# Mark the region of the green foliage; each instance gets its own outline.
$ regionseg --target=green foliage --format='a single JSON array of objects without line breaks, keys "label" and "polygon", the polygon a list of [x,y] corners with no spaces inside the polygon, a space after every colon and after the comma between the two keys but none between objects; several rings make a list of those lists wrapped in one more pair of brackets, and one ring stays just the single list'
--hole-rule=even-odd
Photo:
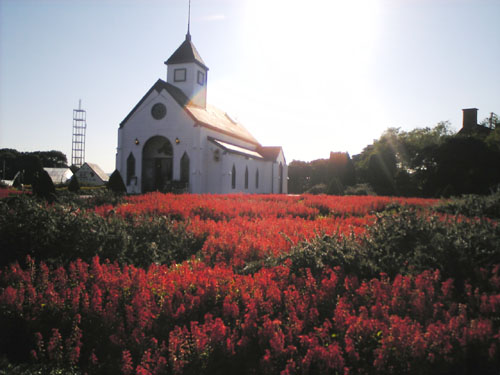
[{"label": "green foliage", "polygon": [[426,168],[420,175],[423,186],[423,194],[430,196],[441,196],[448,197],[452,195],[471,194],[488,194],[493,187],[500,183],[500,151],[490,148],[483,139],[471,136],[459,136],[447,138],[440,146],[428,149]]},{"label": "green foliage", "polygon": [[486,196],[472,195],[465,195],[461,197],[448,200],[435,208],[436,211],[455,215],[463,215],[469,217],[482,217],[484,216],[493,219],[500,219],[500,186],[495,192]]},{"label": "green foliage", "polygon": [[48,174],[45,170],[41,169],[35,173],[32,185],[33,192],[35,196],[45,199],[50,202],[54,201],[56,192],[55,187],[52,180]]},{"label": "green foliage", "polygon": [[359,184],[355,184],[357,185],[347,187],[344,191],[345,195],[363,195],[365,196],[370,195],[372,196],[377,194],[374,192],[372,187],[367,183],[361,183]]},{"label": "green foliage", "polygon": [[50,264],[66,264],[70,261],[79,258],[89,262],[95,254],[105,259],[147,267],[152,263],[163,263],[180,262],[197,253],[202,247],[204,240],[186,231],[186,224],[176,222],[167,217],[133,218],[122,218],[112,214],[107,217],[102,217],[92,212],[82,211],[76,207],[58,204],[48,205],[26,196],[22,196],[0,201],[0,267],[16,261],[22,263],[28,255],[40,261],[45,261]]},{"label": "green foliage", "polygon": [[68,191],[75,193],[79,191],[80,189],[80,185],[78,179],[76,175],[73,175],[68,186]]},{"label": "green foliage", "polygon": [[31,153],[36,156],[40,159],[40,160],[43,167],[54,168],[67,168],[67,159],[65,154],[59,151],[52,150],[50,151],[38,151]]},{"label": "green foliage", "polygon": [[5,164],[5,172],[3,169],[1,176],[5,175],[5,179],[13,179],[17,172],[21,172],[23,175],[23,179],[22,183],[31,185],[34,173],[45,167],[57,168],[67,166],[67,159],[64,153],[54,150],[50,151],[20,152],[14,149],[0,149],[0,166],[2,169]]},{"label": "green foliage", "polygon": [[327,192],[327,187],[325,184],[321,183],[319,184],[314,185],[305,191],[306,194],[312,194],[316,195],[321,194],[326,194]]},{"label": "green foliage", "polygon": [[340,267],[348,274],[354,274],[363,279],[375,278],[382,272],[394,278],[397,274],[415,274],[431,269],[439,269],[444,278],[454,278],[457,288],[462,288],[464,280],[474,279],[478,269],[500,263],[500,227],[486,219],[462,220],[455,218],[445,220],[437,215],[422,215],[413,209],[396,206],[377,215],[376,222],[367,229],[366,235],[359,237],[340,237],[336,235],[319,235],[309,241],[302,242],[293,247],[290,253],[275,259],[270,258],[263,262],[248,265],[245,272],[254,271],[263,266],[276,265],[288,261],[292,272],[301,273],[308,267],[314,275],[319,275],[325,267]]},{"label": "green foliage", "polygon": [[57,366],[48,364],[15,364],[11,363],[5,358],[0,359],[0,375],[80,375],[83,373],[81,371],[75,368],[70,369],[66,368],[58,368]]},{"label": "green foliage", "polygon": [[340,180],[341,179],[336,178],[332,178],[332,179],[329,183],[327,189],[327,194],[334,195],[343,195],[345,190],[344,186]]},{"label": "green foliage", "polygon": [[80,168],[77,166],[73,164],[69,167],[73,174],[75,174]]},{"label": "green foliage", "polygon": [[500,123],[498,123],[494,131],[493,131],[486,137],[485,141],[488,146],[493,149],[495,149],[500,152]]},{"label": "green foliage", "polygon": [[396,193],[396,187],[394,181],[394,177],[397,170],[397,157],[398,145],[397,138],[399,130],[390,128],[384,133],[380,139],[375,141],[372,145],[367,146],[360,155],[355,155],[354,161],[359,182],[365,182],[370,184],[378,195],[392,195]]},{"label": "green foliage", "polygon": [[[331,152],[329,159],[320,159],[309,162],[295,161],[295,160],[290,163],[288,170],[289,181],[288,186],[289,192],[296,194],[307,192],[312,194],[325,193],[338,195],[342,193],[344,187],[355,184],[355,174],[354,165],[348,153],[338,152]],[[318,186],[326,186],[322,191],[318,192]]]},{"label": "green foliage", "polygon": [[115,193],[119,194],[123,194],[126,193],[126,188],[120,173],[117,169],[111,175],[107,184],[107,188]]},{"label": "green foliage", "polygon": [[491,188],[500,183],[500,158],[499,133],[495,130],[486,137],[472,134],[466,135],[461,134],[453,135],[447,122],[441,122],[433,128],[414,129],[408,132],[393,128],[386,130],[378,140],[366,147],[360,154],[353,157],[358,182],[370,184],[378,195],[446,197],[463,194],[487,194]]}]

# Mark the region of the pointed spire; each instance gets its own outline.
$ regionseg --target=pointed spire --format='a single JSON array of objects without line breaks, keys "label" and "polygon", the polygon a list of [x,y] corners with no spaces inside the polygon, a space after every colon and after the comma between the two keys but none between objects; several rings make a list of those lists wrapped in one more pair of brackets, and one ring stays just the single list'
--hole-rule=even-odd
[{"label": "pointed spire", "polygon": [[188,11],[188,27],[187,31],[186,38],[187,41],[191,41],[190,28],[190,13],[191,5],[190,7],[191,1],[192,0],[189,0]]}]

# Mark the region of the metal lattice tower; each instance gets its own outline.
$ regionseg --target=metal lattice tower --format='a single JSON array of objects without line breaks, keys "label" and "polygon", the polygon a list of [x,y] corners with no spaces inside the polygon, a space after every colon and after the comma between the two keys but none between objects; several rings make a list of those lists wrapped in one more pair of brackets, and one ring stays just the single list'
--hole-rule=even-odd
[{"label": "metal lattice tower", "polygon": [[86,122],[86,111],[81,108],[81,100],[79,100],[79,108],[73,110],[73,124],[72,147],[72,164],[80,168],[85,162],[85,150]]}]

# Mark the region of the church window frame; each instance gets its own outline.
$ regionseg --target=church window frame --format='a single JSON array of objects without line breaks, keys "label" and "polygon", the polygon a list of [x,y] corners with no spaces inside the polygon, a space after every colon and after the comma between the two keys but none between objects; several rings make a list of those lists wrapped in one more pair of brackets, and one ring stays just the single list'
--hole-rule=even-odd
[{"label": "church window frame", "polygon": [[152,117],[156,120],[160,120],[164,118],[165,117],[167,113],[167,109],[165,105],[163,103],[159,102],[155,104],[154,104],[151,109],[151,113]]},{"label": "church window frame", "polygon": [[205,82],[205,75],[202,71],[198,71],[197,74],[197,82],[200,86],[204,86]]},{"label": "church window frame", "polygon": [[136,162],[135,158],[132,152],[131,152],[128,157],[126,163],[127,167],[126,172],[126,177],[127,185],[130,185],[133,178],[135,178],[135,174]]},{"label": "church window frame", "polygon": [[187,73],[187,69],[185,68],[177,68],[179,69],[174,69],[174,82],[185,82],[186,80]]},{"label": "church window frame", "polygon": [[258,189],[259,187],[259,170],[257,167],[255,178],[255,188]]},{"label": "church window frame", "polygon": [[231,185],[232,189],[235,189],[236,187],[236,169],[234,163],[232,167],[231,178]]},{"label": "church window frame", "polygon": [[245,174],[244,185],[245,189],[248,189],[249,184],[249,180],[248,165],[245,170]]}]

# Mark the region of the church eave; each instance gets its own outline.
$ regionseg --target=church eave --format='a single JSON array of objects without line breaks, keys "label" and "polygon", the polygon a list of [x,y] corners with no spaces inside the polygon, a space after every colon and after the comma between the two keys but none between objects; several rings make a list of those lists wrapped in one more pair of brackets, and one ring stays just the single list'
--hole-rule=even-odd
[{"label": "church eave", "polygon": [[137,104],[129,113],[120,124],[121,129],[125,124],[135,112],[143,103],[152,92],[155,91],[159,93],[164,89],[169,93],[180,106],[184,108],[188,102],[188,98],[183,94],[181,90],[170,84],[160,79],[159,78],[156,82],[148,91]]},{"label": "church eave", "polygon": [[[207,137],[208,141],[209,141],[221,148],[226,152],[250,158],[257,160],[264,160],[265,158],[256,151],[244,149],[243,147],[235,145],[231,145],[238,149],[231,148],[224,146],[224,143],[228,144],[213,137],[208,136],[210,137]],[[237,150],[240,149],[242,150]]]},{"label": "church eave", "polygon": [[225,130],[213,125],[200,120],[192,113],[187,106],[190,100],[184,95],[180,89],[160,79],[159,78],[156,82],[148,91],[120,124],[120,129],[124,127],[127,122],[154,90],[159,93],[164,89],[168,92],[191,119],[198,125],[217,132],[221,134],[227,135],[237,139],[254,145],[258,147],[262,146],[254,139],[237,134],[237,133]]},{"label": "church eave", "polygon": [[209,69],[207,66],[200,62],[195,60],[185,59],[187,60],[178,60],[174,63],[169,63],[168,60],[163,63],[166,65],[176,65],[188,63],[194,63],[203,69],[207,71],[209,71]]},{"label": "church eave", "polygon": [[254,145],[258,147],[261,147],[260,143],[256,142],[256,141],[234,133],[227,131],[206,123],[198,121],[194,116],[190,114],[190,115],[196,123],[197,124],[211,130],[213,130],[221,134],[227,135],[240,140]]},{"label": "church eave", "polygon": [[163,85],[165,82],[160,79],[157,80],[157,81],[148,91],[141,99],[136,105],[122,121],[119,127],[122,128],[125,124],[135,112],[143,103],[150,94],[154,91],[160,92],[163,87]]}]

